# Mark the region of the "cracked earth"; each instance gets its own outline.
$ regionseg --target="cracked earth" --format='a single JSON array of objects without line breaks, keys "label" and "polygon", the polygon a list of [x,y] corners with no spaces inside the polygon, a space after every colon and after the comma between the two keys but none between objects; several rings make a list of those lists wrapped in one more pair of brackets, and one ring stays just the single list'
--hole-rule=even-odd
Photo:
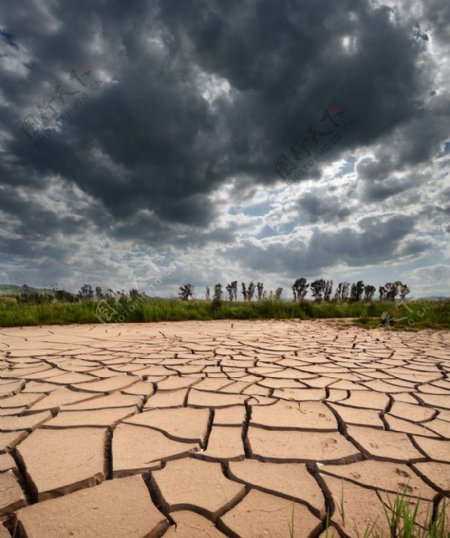
[{"label": "cracked earth", "polygon": [[413,505],[420,498],[419,519],[424,520],[450,493],[450,386],[449,333],[430,331],[403,333],[355,328],[339,329],[321,321],[218,321],[146,324],[31,327],[0,329],[0,538],[77,538],[210,537],[287,537],[293,512],[296,536],[323,537],[327,510],[336,535],[355,536],[371,523],[379,533],[390,536],[383,506],[400,488]]}]

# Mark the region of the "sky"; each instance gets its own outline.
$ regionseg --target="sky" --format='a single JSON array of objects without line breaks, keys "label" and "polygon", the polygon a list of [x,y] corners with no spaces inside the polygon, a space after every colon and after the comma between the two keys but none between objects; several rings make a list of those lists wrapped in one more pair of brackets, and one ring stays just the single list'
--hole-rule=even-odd
[{"label": "sky", "polygon": [[441,0],[160,0],[124,2],[120,0],[6,0],[0,3],[0,282],[77,290],[85,283],[118,289],[136,288],[158,295],[175,296],[181,283],[193,283],[197,298],[204,297],[205,286],[233,281],[263,281],[267,290],[282,287],[286,299],[295,278],[321,278],[378,285],[397,280],[408,283],[413,297],[450,294],[450,61],[450,1]]}]

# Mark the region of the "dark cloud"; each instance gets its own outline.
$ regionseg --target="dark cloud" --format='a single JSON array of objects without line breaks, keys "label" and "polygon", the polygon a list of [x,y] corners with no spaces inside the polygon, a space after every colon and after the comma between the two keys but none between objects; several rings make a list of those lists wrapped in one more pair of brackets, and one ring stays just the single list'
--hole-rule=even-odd
[{"label": "dark cloud", "polygon": [[415,217],[397,216],[392,216],[388,218],[367,217],[360,220],[357,229],[346,227],[336,231],[322,231],[316,228],[308,241],[298,239],[287,244],[279,241],[264,245],[258,245],[248,242],[239,247],[234,247],[229,250],[228,254],[233,257],[244,260],[247,265],[253,269],[269,273],[286,273],[292,277],[301,273],[308,275],[315,274],[336,265],[342,264],[355,267],[381,263],[388,260],[394,260],[414,254],[420,254],[433,246],[429,240],[416,240],[408,238],[415,228]]},{"label": "dark cloud", "polygon": [[389,163],[384,163],[369,159],[365,159],[358,164],[357,168],[360,196],[363,201],[370,203],[376,203],[391,198],[396,195],[403,193],[418,186],[426,184],[429,178],[424,174],[417,173],[415,174],[407,174],[403,176],[399,176],[391,171]]},{"label": "dark cloud", "polygon": [[[4,187],[0,205],[8,219],[8,233],[3,233],[0,246],[4,254],[32,256],[47,245],[49,255],[60,256],[66,246],[57,247],[56,238],[63,235],[74,241],[85,233],[104,235],[118,242],[130,242],[138,248],[230,245],[245,233],[238,218],[232,223],[220,221],[223,205],[243,203],[260,187],[273,187],[279,179],[272,168],[281,153],[302,166],[297,181],[321,177],[324,165],[361,148],[372,148],[371,156],[362,157],[357,164],[360,204],[379,203],[418,185],[414,175],[404,172],[431,161],[448,139],[449,95],[436,86],[437,64],[429,47],[435,37],[441,44],[448,36],[448,2],[437,0],[424,4],[422,20],[412,21],[407,13],[367,0],[184,0],[137,0],[129,5],[119,0],[109,2],[26,0],[19,5],[0,5],[0,104],[0,182]],[[307,193],[298,202],[298,209],[308,222],[318,226],[306,248],[309,256],[304,268],[329,267],[340,260],[351,265],[375,263],[400,253],[398,241],[409,233],[404,220],[395,221],[404,235],[378,224],[385,232],[378,247],[378,230],[342,228],[331,235],[318,225],[343,222],[353,214],[357,203],[345,204],[339,190],[335,197]],[[36,147],[21,130],[28,114],[46,126],[37,105],[45,108],[51,98],[60,112],[80,98],[78,107],[50,129],[48,138]],[[256,250],[262,266],[274,264],[271,248],[283,258],[279,266],[294,268],[293,247],[276,244]],[[313,163],[304,149],[294,159],[290,147],[306,138],[308,152],[322,154]],[[274,228],[274,223],[264,223],[260,230],[249,231],[262,239]],[[428,248],[419,241],[410,245],[411,254]],[[347,118],[354,122],[350,130],[335,127]],[[228,187],[229,200],[216,196],[217,189]],[[249,207],[241,212],[248,217],[256,216]],[[337,128],[341,136],[329,142]],[[364,241],[374,241],[370,252]],[[48,192],[58,184],[53,198]],[[93,90],[94,79],[102,82]]]},{"label": "dark cloud", "polygon": [[333,222],[343,222],[348,216],[352,214],[352,210],[349,206],[351,202],[348,200],[343,200],[336,197],[329,197],[309,192],[302,195],[297,202],[300,216],[306,216],[306,221],[314,224],[320,222],[324,222],[328,223]]},{"label": "dark cloud", "polygon": [[445,0],[428,0],[423,2],[424,14],[427,21],[433,30],[434,36],[448,46],[450,42],[450,4]]},{"label": "dark cloud", "polygon": [[[198,220],[198,205],[193,195],[207,194],[213,187],[234,175],[249,174],[257,181],[267,182],[274,179],[271,168],[279,150],[286,149],[313,124],[319,125],[322,113],[332,99],[358,124],[334,151],[342,151],[346,146],[369,142],[414,112],[416,93],[420,91],[415,51],[407,32],[390,21],[388,9],[372,10],[368,3],[348,0],[338,4],[329,0],[317,2],[214,2],[188,1],[183,3],[167,0],[150,8],[139,1],[129,14],[115,1],[109,9],[84,2],[48,3],[46,16],[36,14],[39,20],[52,20],[60,29],[44,35],[38,24],[27,25],[20,14],[8,13],[8,22],[34,54],[42,67],[38,72],[28,73],[26,95],[11,86],[9,99],[32,105],[45,98],[47,86],[52,89],[57,77],[82,62],[96,73],[107,70],[118,83],[104,85],[96,95],[90,95],[80,109],[41,151],[41,160],[29,155],[29,167],[60,174],[102,201],[113,214],[127,214],[137,206],[150,208],[168,220]],[[221,98],[212,108],[199,92],[199,69],[206,73],[226,79],[232,88],[231,101]],[[339,43],[347,35],[356,41],[354,52],[346,52]],[[204,200],[205,220],[212,219],[212,214]],[[107,162],[91,152],[95,148],[106,155]],[[9,147],[24,158],[16,142]],[[95,40],[100,42],[101,53],[92,45]]]},{"label": "dark cloud", "polygon": [[16,42],[14,35],[5,29],[0,29],[0,38],[6,43],[10,46],[17,49],[19,48]]}]

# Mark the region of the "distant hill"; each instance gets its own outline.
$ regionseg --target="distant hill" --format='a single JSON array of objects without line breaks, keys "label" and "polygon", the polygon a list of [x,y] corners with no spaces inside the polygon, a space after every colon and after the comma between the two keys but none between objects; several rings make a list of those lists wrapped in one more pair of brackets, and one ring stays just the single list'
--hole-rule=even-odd
[{"label": "distant hill", "polygon": [[25,284],[21,286],[14,285],[10,284],[0,284],[0,296],[11,295],[29,295],[37,293],[38,294],[54,294],[53,290],[44,288],[34,288]]}]

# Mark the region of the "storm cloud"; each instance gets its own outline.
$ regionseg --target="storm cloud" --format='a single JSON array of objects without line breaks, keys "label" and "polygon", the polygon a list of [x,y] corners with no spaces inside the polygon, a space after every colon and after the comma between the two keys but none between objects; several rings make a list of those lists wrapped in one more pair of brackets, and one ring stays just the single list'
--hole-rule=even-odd
[{"label": "storm cloud", "polygon": [[[419,267],[446,266],[448,259],[448,213],[442,196],[448,191],[450,80],[447,52],[449,43],[449,10],[447,1],[386,2],[366,0],[184,0],[139,0],[128,5],[118,0],[108,2],[27,0],[18,5],[0,5],[0,281],[14,281],[19,273],[31,284],[41,285],[54,278],[66,287],[77,288],[85,281],[119,286],[140,259],[158,256],[176,265],[164,292],[177,293],[172,283],[187,277],[202,287],[222,278],[251,278],[254,270],[267,271],[273,287],[299,275],[354,271],[375,273],[380,283],[386,281],[390,264],[405,264],[405,280],[418,274]],[[282,159],[289,161],[292,171],[283,177]]]}]

